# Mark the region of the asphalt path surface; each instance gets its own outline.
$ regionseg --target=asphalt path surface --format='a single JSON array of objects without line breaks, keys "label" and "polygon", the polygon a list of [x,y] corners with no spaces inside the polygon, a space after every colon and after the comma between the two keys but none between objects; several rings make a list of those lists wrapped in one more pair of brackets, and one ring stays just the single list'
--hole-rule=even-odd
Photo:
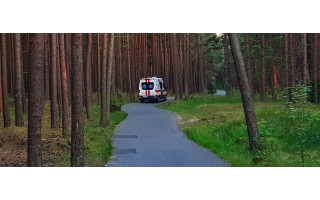
[{"label": "asphalt path surface", "polygon": [[113,140],[113,147],[115,148],[109,161],[106,166],[111,167],[219,167],[230,166],[217,156],[211,152],[201,147],[197,144],[186,137],[184,133],[180,131],[176,116],[171,112],[155,108],[159,103],[134,103],[123,106],[121,109],[129,115],[116,129]]}]

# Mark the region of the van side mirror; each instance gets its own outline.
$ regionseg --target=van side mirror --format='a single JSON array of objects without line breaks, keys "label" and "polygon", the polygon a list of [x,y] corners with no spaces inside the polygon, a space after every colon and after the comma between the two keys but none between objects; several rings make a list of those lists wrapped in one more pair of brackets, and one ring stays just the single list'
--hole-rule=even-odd
[{"label": "van side mirror", "polygon": [[167,86],[163,87],[166,89],[164,90],[167,90]]}]

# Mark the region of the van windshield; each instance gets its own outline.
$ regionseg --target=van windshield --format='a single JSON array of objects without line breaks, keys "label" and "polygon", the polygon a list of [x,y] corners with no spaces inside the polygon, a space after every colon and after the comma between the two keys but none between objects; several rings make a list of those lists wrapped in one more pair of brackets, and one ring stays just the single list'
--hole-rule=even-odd
[{"label": "van windshield", "polygon": [[154,83],[152,82],[142,82],[142,89],[145,90],[153,90],[154,86]]}]

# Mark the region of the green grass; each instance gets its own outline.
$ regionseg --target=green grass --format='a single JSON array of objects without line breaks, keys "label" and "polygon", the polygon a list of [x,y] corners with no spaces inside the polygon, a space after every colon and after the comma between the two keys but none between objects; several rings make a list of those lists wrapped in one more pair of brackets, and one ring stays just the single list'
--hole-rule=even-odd
[{"label": "green grass", "polygon": [[126,118],[127,114],[121,111],[116,111],[111,113],[110,118],[110,124],[106,127],[101,127],[100,122],[100,106],[92,106],[92,113],[95,119],[89,120],[85,120],[84,133],[85,146],[86,160],[86,166],[104,166],[107,162],[112,152],[113,147],[112,146],[112,138],[114,131],[116,127],[120,122]]},{"label": "green grass", "polygon": [[[164,103],[158,107],[170,110],[181,116],[184,122],[181,126],[182,129],[189,138],[205,148],[215,153],[232,166],[302,166],[300,154],[299,141],[295,133],[295,125],[288,116],[281,102],[269,102],[265,103],[255,102],[255,108],[263,147],[263,151],[256,153],[250,153],[247,132],[240,95],[236,92],[232,98],[227,98],[223,96],[208,96],[204,98],[196,95],[189,99]],[[309,119],[307,122],[303,122],[306,132],[304,139],[305,166],[320,166],[320,106],[309,105],[306,111]]]},{"label": "green grass", "polygon": [[[121,101],[117,102],[117,106],[115,106],[118,110],[114,110],[110,115],[110,124],[106,127],[101,127],[100,122],[100,107],[95,104],[92,107],[92,112],[93,120],[86,120],[86,115],[83,108],[84,130],[85,156],[85,166],[104,166],[107,162],[111,154],[113,148],[112,145],[112,136],[117,125],[126,118],[127,114],[119,110],[123,104],[129,103],[129,97],[125,94],[121,93]],[[44,142],[43,149],[43,156],[44,166],[70,166],[70,138],[62,138],[62,128],[54,129],[50,129],[50,103],[46,102],[45,104],[42,123],[42,138]],[[16,157],[15,153],[22,151],[23,158],[19,159],[8,159],[9,166],[25,166],[27,145],[27,121],[28,123],[27,114],[24,114],[24,127],[14,127],[14,111],[13,100],[10,98],[10,107],[11,127],[7,128],[3,128],[3,120],[0,120],[0,142],[4,144],[0,145],[0,150],[13,152],[8,156]],[[93,97],[94,99],[97,95],[95,93]]]}]

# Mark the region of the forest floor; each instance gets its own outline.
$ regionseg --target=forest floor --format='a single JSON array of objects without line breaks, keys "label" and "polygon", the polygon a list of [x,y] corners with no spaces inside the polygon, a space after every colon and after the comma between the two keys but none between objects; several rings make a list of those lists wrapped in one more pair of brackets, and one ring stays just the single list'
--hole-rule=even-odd
[{"label": "forest floor", "polygon": [[[296,123],[288,115],[282,102],[271,102],[263,103],[256,101],[255,107],[263,149],[263,150],[257,153],[250,153],[247,132],[240,95],[236,92],[232,98],[228,98],[224,96],[208,96],[204,97],[196,95],[187,100],[182,100],[169,102],[159,105],[159,108],[170,110],[176,113],[180,122],[180,126],[188,138],[196,142],[200,145],[216,154],[232,166],[271,166],[275,167],[282,166],[316,166],[320,166],[320,106],[310,104],[306,109],[307,121]],[[300,125],[304,129],[303,138],[300,140],[297,134],[297,129]],[[305,159],[302,165],[302,157]]]},{"label": "forest floor", "polygon": [[[111,113],[109,126],[104,128],[100,126],[100,106],[93,105],[92,110],[93,120],[87,120],[84,112],[84,131],[85,153],[85,166],[104,166],[111,154],[112,150],[112,136],[116,127],[122,120],[126,118],[127,114],[121,111],[115,111]],[[14,126],[14,110],[13,101],[11,100],[10,114],[11,116],[11,127],[0,129],[0,167],[3,166],[13,167],[18,166],[26,166],[27,158],[27,115],[25,114],[24,119],[25,127],[18,127]],[[54,129],[50,128],[50,103],[46,101],[44,109],[42,127],[43,153],[42,158],[43,162],[43,166],[70,166],[70,138],[62,138],[62,128]],[[1,119],[0,127],[3,127],[3,122]]]}]

